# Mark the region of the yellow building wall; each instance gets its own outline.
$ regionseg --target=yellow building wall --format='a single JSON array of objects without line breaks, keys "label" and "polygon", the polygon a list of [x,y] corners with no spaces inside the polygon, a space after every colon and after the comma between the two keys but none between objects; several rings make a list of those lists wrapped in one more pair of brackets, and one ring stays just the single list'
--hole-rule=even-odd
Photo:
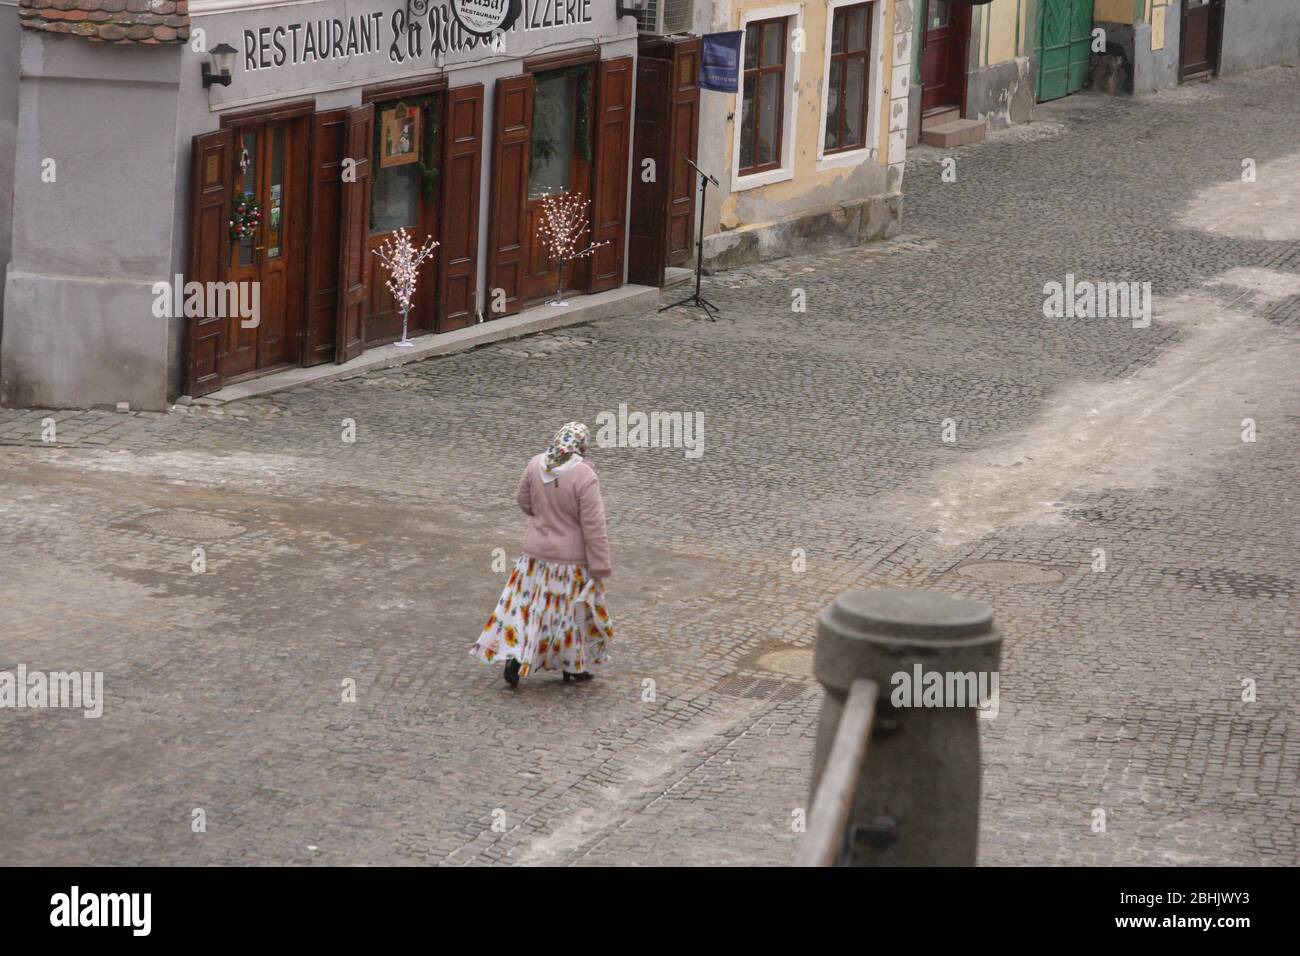
[{"label": "yellow building wall", "polygon": [[1022,33],[1021,29],[1023,14],[1021,0],[996,0],[983,8],[982,36],[987,36],[987,43],[983,45],[980,61],[983,65],[991,65],[1013,59],[1021,51],[1017,49],[1017,42]]},{"label": "yellow building wall", "polygon": [[1132,23],[1134,20],[1135,0],[1094,0],[1094,22]]},{"label": "yellow building wall", "polygon": [[[792,161],[793,179],[745,190],[744,196],[756,195],[779,204],[797,198],[843,179],[853,172],[853,166],[818,170],[818,160],[826,50],[827,8],[824,0],[811,0],[801,5],[805,45],[800,57],[798,81],[793,98],[796,120],[793,128],[795,143]],[[872,94],[876,101],[875,163],[882,166],[888,163],[891,85],[897,72],[893,68],[894,50],[897,39],[894,35],[895,0],[873,0],[884,8],[872,41],[878,65],[873,73]],[[733,4],[730,25],[722,29],[739,30],[746,14],[783,5],[769,0],[740,0]],[[727,95],[727,109],[735,118],[727,124],[726,155],[728,163],[732,162],[741,115],[740,94]],[[731,191],[722,200],[719,220],[724,229],[733,229],[743,224],[737,210],[742,195]],[[904,83],[908,82],[908,72],[905,66],[899,75]]]},{"label": "yellow building wall", "polygon": [[1155,51],[1164,49],[1166,38],[1168,0],[1150,0],[1148,6],[1149,20],[1152,26],[1151,37],[1151,49]]}]

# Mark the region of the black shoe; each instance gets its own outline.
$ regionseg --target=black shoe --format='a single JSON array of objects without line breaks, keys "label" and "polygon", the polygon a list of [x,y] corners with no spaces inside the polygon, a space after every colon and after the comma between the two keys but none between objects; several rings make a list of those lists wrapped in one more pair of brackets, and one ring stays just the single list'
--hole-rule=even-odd
[{"label": "black shoe", "polygon": [[566,671],[562,673],[564,681],[572,680],[576,682],[591,680],[594,676],[591,672],[571,673]]},{"label": "black shoe", "polygon": [[519,682],[520,662],[516,659],[510,659],[505,663],[504,679],[511,688],[515,688]]}]

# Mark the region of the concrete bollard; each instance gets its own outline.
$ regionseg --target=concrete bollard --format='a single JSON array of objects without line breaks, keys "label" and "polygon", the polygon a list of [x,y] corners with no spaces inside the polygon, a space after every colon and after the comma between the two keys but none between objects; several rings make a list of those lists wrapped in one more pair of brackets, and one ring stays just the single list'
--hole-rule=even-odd
[{"label": "concrete bollard", "polygon": [[875,590],[845,592],[819,614],[814,674],[825,689],[814,758],[812,789],[815,796],[852,682],[862,677],[876,682],[879,691],[874,728],[852,805],[841,864],[860,866],[975,865],[977,853],[980,769],[977,704],[967,698],[967,706],[915,706],[894,706],[905,681],[912,684],[918,672],[943,674],[945,688],[969,687],[969,675],[984,674],[989,687],[1000,663],[1001,636],[994,627],[991,609],[979,603],[930,591]]}]

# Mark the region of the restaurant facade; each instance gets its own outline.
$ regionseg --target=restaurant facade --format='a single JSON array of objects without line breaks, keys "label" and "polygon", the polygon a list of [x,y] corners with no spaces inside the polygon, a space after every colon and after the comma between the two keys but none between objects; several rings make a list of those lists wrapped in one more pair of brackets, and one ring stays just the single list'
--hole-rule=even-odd
[{"label": "restaurant facade", "polygon": [[161,408],[178,395],[202,396],[233,382],[297,367],[349,360],[402,336],[402,318],[375,249],[404,229],[417,246],[429,237],[439,244],[420,276],[409,316],[409,334],[442,333],[508,315],[554,296],[561,275],[539,239],[543,196],[567,193],[589,203],[590,239],[601,247],[563,272],[564,289],[578,295],[614,289],[626,282],[638,28],[613,0],[25,0],[0,7],[0,131],[12,123],[12,208],[0,207],[10,244],[0,317],[0,397],[7,405],[77,407],[126,401],[134,408]]}]

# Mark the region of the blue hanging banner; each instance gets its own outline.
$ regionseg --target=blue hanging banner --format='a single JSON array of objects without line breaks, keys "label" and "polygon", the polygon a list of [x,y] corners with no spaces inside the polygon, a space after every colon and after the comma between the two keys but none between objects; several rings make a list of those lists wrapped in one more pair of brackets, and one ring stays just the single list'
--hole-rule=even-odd
[{"label": "blue hanging banner", "polygon": [[699,84],[702,89],[730,93],[737,93],[743,30],[703,35]]}]

